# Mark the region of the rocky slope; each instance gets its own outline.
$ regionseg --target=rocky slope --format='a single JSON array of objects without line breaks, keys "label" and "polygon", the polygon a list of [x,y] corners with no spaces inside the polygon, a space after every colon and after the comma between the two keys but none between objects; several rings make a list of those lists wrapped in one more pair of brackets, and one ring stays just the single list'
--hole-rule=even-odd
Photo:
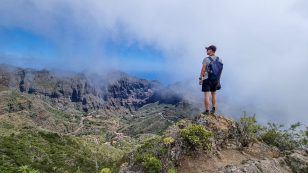
[{"label": "rocky slope", "polygon": [[244,132],[234,120],[221,116],[213,117],[215,116],[201,116],[195,120],[196,122],[206,127],[214,133],[214,137],[213,150],[211,154],[200,156],[202,157],[183,157],[180,164],[179,172],[186,172],[190,170],[195,170],[192,172],[204,172],[227,173],[231,172],[238,173],[264,173],[262,172],[277,173],[308,172],[308,150],[295,150],[284,153],[277,148],[266,144],[260,141],[255,141],[246,146],[243,145],[246,137]]},{"label": "rocky slope", "polygon": [[[162,138],[157,138],[145,144],[147,147],[146,149],[141,147],[137,152],[132,154],[129,162],[123,164],[120,172],[125,173],[135,173],[148,172],[147,166],[151,163],[150,169],[155,169],[153,161],[157,158],[161,160],[159,168],[163,172],[173,172],[176,170],[180,173],[185,173],[189,172],[194,173],[273,173],[304,173],[308,172],[308,149],[296,149],[288,151],[281,151],[276,147],[268,145],[261,141],[251,141],[246,147],[246,133],[238,122],[226,117],[209,115],[209,116],[199,115],[192,121],[182,121],[169,127],[165,132]],[[189,127],[191,123],[201,126],[214,134],[209,142],[211,150],[191,150],[190,146],[181,135],[181,130]],[[142,159],[146,158],[151,155],[152,161]],[[200,131],[195,131],[194,135],[201,135]],[[173,139],[166,143],[167,138]],[[193,140],[195,136],[192,135],[190,140]],[[140,155],[142,156],[140,161]]]}]

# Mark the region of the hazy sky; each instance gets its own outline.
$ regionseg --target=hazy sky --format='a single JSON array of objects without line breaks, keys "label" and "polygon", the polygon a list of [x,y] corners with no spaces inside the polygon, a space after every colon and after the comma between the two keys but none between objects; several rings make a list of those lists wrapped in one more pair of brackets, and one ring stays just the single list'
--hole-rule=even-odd
[{"label": "hazy sky", "polygon": [[94,72],[103,73],[111,69],[118,69],[142,77],[161,80],[165,83],[171,83],[177,81],[183,81],[195,89],[189,92],[202,95],[197,79],[199,75],[202,61],[205,55],[204,47],[214,43],[218,48],[217,53],[225,63],[222,81],[223,89],[220,93],[220,99],[224,102],[224,106],[220,108],[224,113],[238,118],[240,112],[245,110],[251,113],[257,113],[261,121],[273,120],[278,122],[287,123],[298,121],[308,124],[308,95],[305,90],[308,86],[308,1],[302,0],[199,0],[192,1],[186,0],[133,0],[129,1],[81,0],[0,0],[0,63],[4,63],[41,68],[45,67],[75,70],[90,70]]}]

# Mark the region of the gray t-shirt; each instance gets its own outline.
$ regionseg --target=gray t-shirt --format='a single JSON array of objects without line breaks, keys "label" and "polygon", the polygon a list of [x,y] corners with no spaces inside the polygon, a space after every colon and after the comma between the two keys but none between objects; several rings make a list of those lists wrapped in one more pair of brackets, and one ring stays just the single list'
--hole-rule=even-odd
[{"label": "gray t-shirt", "polygon": [[[211,59],[210,61],[209,57],[205,57],[203,60],[202,64],[205,64],[208,69],[208,67],[209,63],[210,65]],[[207,79],[208,77],[208,73],[206,72],[203,79]],[[211,58],[215,61],[217,58],[217,56],[211,56]],[[219,60],[222,64],[222,61],[220,57],[219,57],[218,62]]]}]

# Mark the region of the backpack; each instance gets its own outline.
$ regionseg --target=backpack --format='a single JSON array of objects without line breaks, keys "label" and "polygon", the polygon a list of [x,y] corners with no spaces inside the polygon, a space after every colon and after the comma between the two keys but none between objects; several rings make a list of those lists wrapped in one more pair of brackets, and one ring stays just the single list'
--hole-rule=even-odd
[{"label": "backpack", "polygon": [[213,60],[212,57],[207,57],[209,58],[211,62],[209,64],[207,69],[208,75],[208,79],[213,81],[217,81],[220,80],[221,75],[223,67],[223,63],[219,61],[219,57],[216,58],[216,60]]}]

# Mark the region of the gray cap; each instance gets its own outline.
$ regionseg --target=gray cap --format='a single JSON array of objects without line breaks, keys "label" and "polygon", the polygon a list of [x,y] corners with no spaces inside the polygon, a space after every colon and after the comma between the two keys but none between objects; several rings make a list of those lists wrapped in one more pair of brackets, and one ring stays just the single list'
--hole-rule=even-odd
[{"label": "gray cap", "polygon": [[206,50],[210,49],[215,52],[216,52],[216,48],[217,50],[216,46],[212,45],[209,46],[204,48],[208,49]]}]

